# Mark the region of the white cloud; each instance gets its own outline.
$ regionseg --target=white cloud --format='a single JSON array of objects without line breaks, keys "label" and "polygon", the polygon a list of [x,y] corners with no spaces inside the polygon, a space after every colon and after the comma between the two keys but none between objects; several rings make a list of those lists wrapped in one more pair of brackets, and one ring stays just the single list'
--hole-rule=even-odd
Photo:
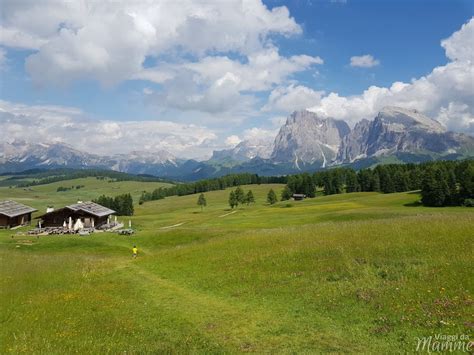
[{"label": "white cloud", "polygon": [[441,46],[446,50],[446,56],[450,59],[454,61],[469,61],[474,62],[474,52],[473,48],[474,34],[474,26],[472,18],[468,23],[464,24],[461,29],[445,40],[441,41]]},{"label": "white cloud", "polygon": [[434,68],[428,75],[413,80],[409,83],[395,82],[389,87],[383,87],[371,86],[360,95],[344,97],[336,93],[330,93],[309,109],[322,115],[343,119],[353,124],[363,118],[373,118],[379,110],[388,105],[393,105],[417,109],[443,122],[448,129],[464,131],[473,134],[474,110],[474,67],[472,58],[474,50],[474,44],[472,40],[472,35],[474,28],[474,19],[471,20],[451,36],[441,42],[446,51],[446,55],[451,60],[445,65]]},{"label": "white cloud", "polygon": [[266,129],[255,127],[252,128],[244,130],[243,134],[244,140],[257,141],[273,141],[278,133],[278,129]]},{"label": "white cloud", "polygon": [[18,1],[7,1],[2,5],[0,43],[7,46],[39,50],[27,59],[27,69],[35,82],[41,84],[62,84],[81,78],[95,79],[106,85],[112,85],[122,80],[152,75],[150,71],[143,68],[142,64],[147,57],[158,57],[171,54],[179,57],[183,54],[191,54],[199,57],[215,53],[239,53],[244,56],[248,56],[267,47],[273,34],[288,36],[301,33],[301,27],[291,18],[287,7],[276,7],[270,10],[260,0],[208,1],[184,0],[178,2],[168,1],[101,1],[89,0],[78,2],[51,0],[36,4]]},{"label": "white cloud", "polygon": [[[25,67],[35,85],[40,86],[65,86],[74,81],[93,80],[99,81],[103,86],[112,86],[127,80],[147,80],[161,85],[161,90],[155,90],[154,94],[145,93],[148,102],[154,101],[161,107],[184,111],[188,110],[205,112],[213,114],[232,111],[238,116],[255,110],[255,92],[271,90],[277,85],[285,84],[293,74],[307,70],[312,66],[324,63],[321,58],[302,54],[287,57],[281,56],[273,39],[273,35],[290,36],[301,34],[302,29],[290,15],[286,7],[267,8],[261,0],[198,1],[194,0],[170,1],[98,1],[90,0],[75,2],[56,0],[46,0],[39,4],[27,2],[9,1],[2,5],[0,39],[0,44],[10,47],[28,48],[35,51],[26,58]],[[143,64],[149,59],[156,64],[151,67]]]},{"label": "white cloud", "polygon": [[311,66],[323,63],[322,58],[303,55],[297,55],[286,58],[279,55],[277,48],[272,46],[249,55],[247,64],[237,60],[233,60],[226,56],[207,56],[195,62],[188,62],[181,64],[164,66],[162,73],[173,77],[173,80],[162,80],[162,75],[158,78],[162,85],[162,89],[155,97],[156,103],[181,110],[194,110],[215,113],[231,110],[248,111],[255,105],[255,98],[251,93],[269,90],[276,85],[286,82],[292,74],[309,69]]},{"label": "white cloud", "polygon": [[316,91],[304,86],[292,84],[286,87],[277,87],[270,93],[267,104],[261,109],[264,111],[276,111],[288,113],[296,110],[305,109],[313,106],[319,102],[324,92],[322,91]]},{"label": "white cloud", "polygon": [[144,150],[155,151],[163,149],[169,151],[177,156],[198,158],[210,153],[209,144],[217,139],[216,134],[211,130],[203,126],[165,121],[126,121],[120,122],[88,119],[82,111],[75,108],[56,106],[29,106],[0,100],[0,141],[10,142],[16,139],[35,143],[48,142],[61,142],[70,144],[83,151],[100,154],[127,153],[131,151],[140,151]]},{"label": "white cloud", "polygon": [[357,56],[352,56],[350,59],[350,66],[353,67],[371,68],[372,67],[380,65],[380,61],[376,59],[372,56],[373,55],[368,54],[367,55]]},{"label": "white cloud", "polygon": [[232,135],[228,137],[227,137],[225,141],[225,145],[232,147],[236,146],[238,144],[242,141],[237,135]]}]

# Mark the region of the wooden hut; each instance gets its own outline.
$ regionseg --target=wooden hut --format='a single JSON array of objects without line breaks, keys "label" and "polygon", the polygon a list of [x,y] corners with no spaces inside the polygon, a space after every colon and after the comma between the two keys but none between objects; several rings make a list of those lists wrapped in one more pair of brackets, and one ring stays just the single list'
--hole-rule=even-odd
[{"label": "wooden hut", "polygon": [[292,195],[293,199],[293,200],[298,201],[304,200],[306,197],[306,195],[304,194],[294,194]]},{"label": "wooden hut", "polygon": [[26,225],[30,223],[32,219],[32,213],[38,210],[31,207],[18,203],[14,201],[0,201],[0,228],[11,228],[17,226]]},{"label": "wooden hut", "polygon": [[39,217],[42,219],[42,226],[47,227],[56,227],[63,226],[65,222],[67,224],[71,221],[75,224],[79,219],[85,228],[98,227],[107,223],[108,218],[117,212],[93,202],[82,202],[64,207],[45,214]]}]

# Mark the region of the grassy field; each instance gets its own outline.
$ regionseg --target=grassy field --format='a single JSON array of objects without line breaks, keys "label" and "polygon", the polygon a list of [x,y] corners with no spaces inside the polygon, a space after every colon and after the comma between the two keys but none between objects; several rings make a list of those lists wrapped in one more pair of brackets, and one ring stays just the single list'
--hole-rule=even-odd
[{"label": "grassy field", "polygon": [[[172,185],[165,183],[129,181],[111,181],[110,179],[100,180],[94,177],[76,179],[61,181],[50,184],[19,188],[0,187],[0,200],[11,199],[29,205],[38,209],[40,214],[44,213],[47,206],[53,206],[57,208],[63,207],[68,204],[76,203],[79,200],[87,201],[95,199],[101,195],[114,196],[125,193],[130,193],[136,202],[137,201],[144,190],[149,191],[161,186],[165,187]],[[73,188],[70,190],[61,192],[57,192],[58,187]],[[76,190],[76,186],[82,187]]]},{"label": "grassy field", "polygon": [[[351,352],[394,353],[415,351],[417,337],[439,334],[467,334],[473,338],[474,312],[472,294],[473,237],[474,215],[469,208],[426,208],[417,205],[418,193],[381,194],[359,193],[319,197],[299,202],[280,202],[273,206],[266,205],[265,196],[271,186],[279,193],[283,185],[243,186],[254,191],[257,203],[230,211],[227,205],[228,190],[206,193],[208,205],[202,213],[196,204],[197,196],[173,197],[136,206],[136,214],[132,219],[138,234],[128,237],[105,233],[88,236],[11,237],[15,231],[0,231],[0,321],[0,352],[27,353],[171,353],[308,352]],[[35,187],[31,190],[0,188],[0,199],[14,199],[34,206],[42,211],[50,204],[57,206],[106,194],[131,192],[136,200],[142,190],[152,190],[158,183],[122,182],[110,183],[93,179],[83,179]],[[58,193],[57,186],[86,185],[82,189]],[[133,243],[139,247],[139,257],[135,260],[130,257]]]}]

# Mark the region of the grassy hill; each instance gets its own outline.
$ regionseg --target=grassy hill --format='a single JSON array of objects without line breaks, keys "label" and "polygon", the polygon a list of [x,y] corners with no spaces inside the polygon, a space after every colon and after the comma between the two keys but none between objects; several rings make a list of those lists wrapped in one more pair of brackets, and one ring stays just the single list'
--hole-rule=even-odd
[{"label": "grassy hill", "polygon": [[[297,202],[280,202],[273,206],[265,205],[265,195],[271,187],[280,193],[283,185],[251,185],[242,188],[253,190],[257,203],[230,211],[227,204],[229,190],[206,193],[208,205],[202,213],[196,204],[198,195],[172,197],[136,206],[136,215],[132,218],[137,234],[131,238],[105,233],[88,236],[12,237],[13,231],[0,231],[0,352],[57,353],[242,352],[370,352],[385,353],[415,351],[417,337],[439,334],[472,334],[473,292],[472,263],[474,216],[469,208],[429,208],[417,206],[418,193],[379,194],[359,193],[328,196]],[[142,190],[157,188],[159,183],[129,182],[110,182],[90,178],[33,187],[31,190],[0,188],[0,199],[14,199],[44,210],[47,205],[57,205],[93,198],[102,193],[110,195],[131,192],[136,201]],[[57,186],[86,185],[78,190],[56,192]],[[139,256],[135,261],[130,257],[133,243],[139,247]]]},{"label": "grassy hill", "polygon": [[[12,200],[29,205],[38,209],[40,214],[44,213],[47,206],[62,207],[68,204],[75,203],[79,200],[85,201],[95,199],[101,195],[114,196],[125,193],[131,193],[134,201],[138,201],[140,196],[143,191],[161,187],[172,186],[168,183],[156,182],[124,181],[115,181],[111,179],[98,179],[95,177],[87,177],[78,179],[61,181],[48,184],[26,187],[0,187],[0,200]],[[56,192],[59,187],[73,188],[71,190],[60,192]],[[82,186],[79,190],[76,186]]]}]

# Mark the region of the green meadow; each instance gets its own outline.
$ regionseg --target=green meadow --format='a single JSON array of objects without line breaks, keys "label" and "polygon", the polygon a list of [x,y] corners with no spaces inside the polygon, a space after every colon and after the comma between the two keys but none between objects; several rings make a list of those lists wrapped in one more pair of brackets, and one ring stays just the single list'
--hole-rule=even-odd
[{"label": "green meadow", "polygon": [[[254,352],[290,353],[311,352],[395,353],[416,351],[416,338],[438,334],[464,334],[474,337],[473,276],[474,215],[472,209],[461,207],[429,208],[418,205],[418,192],[388,194],[356,193],[317,197],[301,201],[286,201],[270,206],[265,202],[268,189],[273,188],[279,195],[284,185],[254,185],[242,187],[254,191],[256,203],[230,210],[227,201],[230,189],[205,193],[208,205],[202,211],[196,204],[198,195],[172,197],[135,206],[135,215],[131,219],[137,234],[130,237],[101,232],[90,236],[43,236],[39,238],[16,234],[29,228],[12,231],[0,230],[0,353],[69,353],[231,353]],[[86,178],[27,188],[0,188],[0,199],[12,199],[38,208],[42,214],[48,205],[58,207],[81,200],[90,200],[102,194],[113,195],[130,192],[136,202],[142,191],[159,187],[160,183],[114,182]],[[56,193],[58,186],[85,185],[80,189]],[[139,250],[138,259],[131,259],[131,249],[135,243]]]}]

